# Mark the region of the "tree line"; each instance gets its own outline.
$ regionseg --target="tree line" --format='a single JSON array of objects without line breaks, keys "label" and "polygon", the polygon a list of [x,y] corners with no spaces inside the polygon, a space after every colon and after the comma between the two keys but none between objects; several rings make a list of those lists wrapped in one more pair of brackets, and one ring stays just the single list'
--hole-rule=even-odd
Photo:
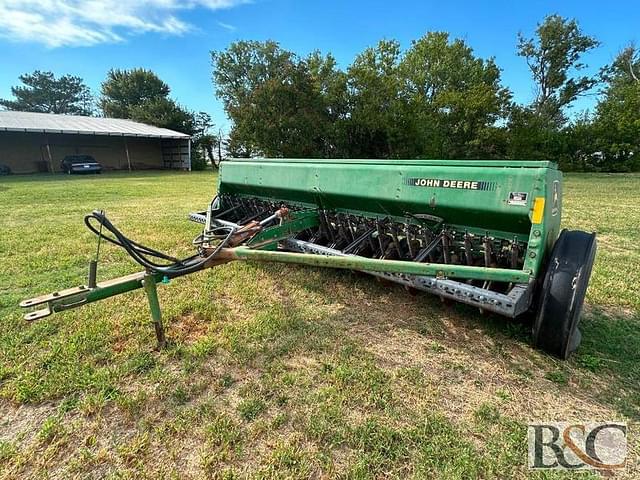
[{"label": "tree line", "polygon": [[[232,125],[227,139],[212,134],[213,123],[209,114],[187,110],[172,98],[170,87],[149,69],[109,70],[96,100],[80,77],[39,71],[19,76],[22,85],[12,87],[13,99],[0,99],[0,106],[12,110],[88,115],[130,119],[191,134],[194,140],[194,167],[203,167],[205,155],[215,164],[222,157],[221,145],[230,156],[333,158],[542,159],[557,161],[564,170],[599,171],[640,171],[640,51],[632,45],[622,50],[610,65],[602,66],[596,75],[585,75],[584,55],[600,45],[597,39],[583,32],[576,21],[551,14],[538,24],[532,39],[519,34],[514,46],[530,71],[535,97],[528,105],[514,102],[511,90],[502,83],[501,70],[493,58],[480,58],[464,40],[450,37],[447,32],[428,32],[404,50],[396,40],[384,40],[358,54],[346,69],[339,68],[334,56],[316,51],[302,57],[272,41],[239,41],[220,51],[211,51],[213,84]],[[599,94],[594,111],[570,116],[571,107],[580,96]]]},{"label": "tree line", "polygon": [[[628,171],[640,169],[640,55],[634,45],[625,49],[596,75],[585,75],[584,55],[599,45],[598,40],[583,32],[575,20],[552,14],[539,23],[532,38],[518,35],[515,52],[526,60],[536,95],[530,104],[522,105],[513,101],[511,91],[501,82],[501,70],[493,58],[479,58],[464,40],[452,38],[445,32],[429,32],[403,51],[398,41],[384,40],[360,53],[346,69],[340,69],[333,55],[315,52],[303,57],[284,49],[276,42],[238,41],[224,50],[211,52],[214,86],[232,123],[227,148],[232,156],[328,157],[333,158],[542,159],[558,161],[565,170],[602,171]],[[596,110],[571,117],[568,112],[578,96],[600,93]]]}]

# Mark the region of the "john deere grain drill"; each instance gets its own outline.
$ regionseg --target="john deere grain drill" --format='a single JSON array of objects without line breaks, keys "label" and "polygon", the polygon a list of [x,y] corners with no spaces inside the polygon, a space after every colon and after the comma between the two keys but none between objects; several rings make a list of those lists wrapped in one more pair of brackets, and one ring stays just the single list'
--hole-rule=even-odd
[{"label": "john deere grain drill", "polygon": [[235,159],[221,164],[218,192],[206,211],[191,214],[190,219],[203,224],[203,232],[194,240],[195,254],[180,260],[129,239],[98,210],[84,218],[87,225],[99,238],[124,248],[145,270],[123,277],[96,283],[96,262],[90,263],[88,284],[21,302],[21,307],[45,306],[24,316],[29,321],[139,288],[146,289],[160,345],[165,341],[155,285],[183,275],[236,260],[280,262],[357,270],[487,311],[513,318],[528,314],[533,317],[533,345],[561,358],[567,358],[580,342],[579,319],[596,251],[595,234],[560,229],[562,206],[562,174],[552,162],[533,161],[342,160],[264,159]]}]

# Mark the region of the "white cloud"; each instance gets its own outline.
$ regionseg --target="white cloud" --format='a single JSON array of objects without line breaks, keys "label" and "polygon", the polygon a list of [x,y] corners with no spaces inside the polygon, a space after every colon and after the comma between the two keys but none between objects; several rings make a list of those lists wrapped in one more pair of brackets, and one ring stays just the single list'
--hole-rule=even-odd
[{"label": "white cloud", "polygon": [[[180,11],[198,8],[216,10],[228,8],[247,2],[247,0],[51,0],[0,0],[0,36],[15,41],[39,42],[49,47],[72,46],[87,46],[101,43],[122,41],[129,35],[151,32],[173,35],[180,35],[192,30],[192,26],[179,18]],[[222,28],[229,29],[234,27],[218,22]]]}]

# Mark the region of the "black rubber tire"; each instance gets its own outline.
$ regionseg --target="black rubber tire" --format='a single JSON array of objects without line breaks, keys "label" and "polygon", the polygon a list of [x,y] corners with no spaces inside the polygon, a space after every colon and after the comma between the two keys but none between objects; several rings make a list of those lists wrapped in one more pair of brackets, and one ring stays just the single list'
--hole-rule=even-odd
[{"label": "black rubber tire", "polygon": [[562,230],[551,252],[540,293],[538,309],[533,328],[533,342],[536,347],[564,360],[580,345],[581,335],[578,326],[586,292],[596,253],[596,234],[579,231]]}]

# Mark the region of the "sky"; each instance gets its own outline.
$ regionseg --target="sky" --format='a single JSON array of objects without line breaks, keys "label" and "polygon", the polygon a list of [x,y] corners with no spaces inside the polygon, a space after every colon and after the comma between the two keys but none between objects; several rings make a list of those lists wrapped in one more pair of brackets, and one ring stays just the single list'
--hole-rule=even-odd
[{"label": "sky", "polygon": [[[227,131],[229,124],[221,104],[215,97],[211,76],[210,50],[222,50],[236,40],[276,40],[284,48],[304,56],[315,49],[333,54],[342,68],[346,68],[358,53],[382,39],[397,39],[404,48],[428,31],[441,30],[466,41],[481,58],[493,57],[502,70],[502,82],[513,91],[515,101],[525,103],[531,100],[534,92],[531,78],[524,59],[516,55],[517,34],[532,35],[538,22],[551,12],[577,19],[584,32],[597,38],[602,45],[584,57],[591,73],[612,60],[617,52],[631,42],[640,43],[640,6],[637,1],[623,0],[605,2],[590,0],[467,1],[295,0],[0,0],[0,98],[10,98],[10,87],[19,83],[18,75],[38,69],[53,71],[56,75],[71,74],[82,77],[96,95],[109,69],[142,67],[153,70],[171,87],[172,97],[191,110],[210,112],[216,124]],[[597,98],[593,95],[578,99],[573,112],[593,108]]]}]

